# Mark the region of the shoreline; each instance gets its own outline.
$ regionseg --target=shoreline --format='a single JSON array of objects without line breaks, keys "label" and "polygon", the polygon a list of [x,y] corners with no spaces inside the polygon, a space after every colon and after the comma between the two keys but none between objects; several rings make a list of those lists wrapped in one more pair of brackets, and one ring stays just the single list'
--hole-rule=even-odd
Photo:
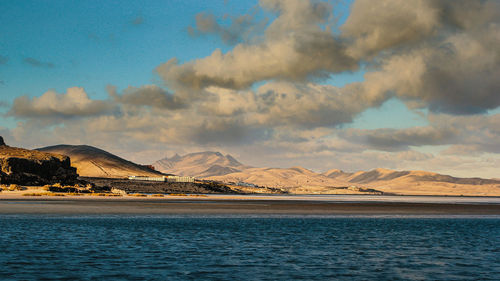
[{"label": "shoreline", "polygon": [[496,198],[491,202],[424,202],[368,201],[359,202],[336,200],[317,200],[313,198],[282,199],[271,196],[272,199],[249,195],[248,197],[227,195],[228,196],[219,195],[203,197],[176,197],[172,196],[157,198],[144,198],[122,197],[111,198],[93,197],[72,197],[68,196],[55,198],[49,197],[0,196],[0,215],[30,214],[51,215],[116,215],[120,214],[141,215],[364,215],[454,215],[500,215],[500,198]]}]

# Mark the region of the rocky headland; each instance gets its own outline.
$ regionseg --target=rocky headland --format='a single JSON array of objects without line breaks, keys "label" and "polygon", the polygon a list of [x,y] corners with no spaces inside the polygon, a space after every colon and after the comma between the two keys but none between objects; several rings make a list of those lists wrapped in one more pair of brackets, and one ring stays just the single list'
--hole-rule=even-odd
[{"label": "rocky headland", "polygon": [[76,168],[71,167],[71,162],[69,157],[57,154],[43,152],[15,147],[11,147],[5,144],[4,139],[0,136],[0,184],[13,184],[35,186],[58,183],[63,184],[76,184],[78,176]]}]

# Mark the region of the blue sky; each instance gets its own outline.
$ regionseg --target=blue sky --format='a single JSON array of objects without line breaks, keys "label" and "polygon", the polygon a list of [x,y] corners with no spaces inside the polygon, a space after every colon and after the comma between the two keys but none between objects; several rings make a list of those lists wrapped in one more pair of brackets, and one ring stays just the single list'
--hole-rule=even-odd
[{"label": "blue sky", "polygon": [[[131,85],[147,84],[153,82],[152,70],[160,62],[176,56],[183,60],[206,55],[213,49],[220,46],[212,40],[192,40],[185,29],[194,22],[193,15],[209,8],[221,11],[225,6],[222,1],[210,7],[203,6],[204,1],[148,1],[147,5],[134,1],[1,1],[1,7],[4,12],[0,21],[2,25],[1,38],[10,38],[2,43],[2,55],[8,58],[8,66],[3,66],[2,77],[5,84],[2,88],[2,98],[11,99],[21,94],[36,95],[53,88],[61,92],[74,85],[82,85],[95,98],[105,98],[105,85],[112,84],[122,88]],[[22,62],[28,56],[43,62],[49,62],[55,65],[51,70],[46,67],[34,67]],[[24,80],[27,76],[31,78],[29,84]],[[235,9],[226,9],[228,13]]]},{"label": "blue sky", "polygon": [[[477,174],[493,178],[494,168],[490,165],[499,161],[495,143],[498,115],[498,89],[493,77],[498,66],[496,53],[492,62],[472,64],[466,57],[458,66],[446,65],[433,58],[467,53],[461,49],[468,41],[471,52],[496,40],[486,28],[498,28],[497,7],[489,1],[465,8],[453,2],[450,11],[472,10],[478,14],[493,10],[488,16],[458,19],[466,23],[476,20],[473,28],[453,29],[453,24],[433,13],[439,4],[426,1],[419,7],[395,6],[390,10],[384,10],[382,1],[371,7],[364,1],[331,1],[324,5],[321,1],[274,1],[66,1],[1,1],[0,34],[0,127],[7,140],[31,147],[67,142],[76,143],[87,142],[144,164],[155,161],[154,157],[205,150],[217,150],[234,154],[253,165],[284,166],[291,162],[317,170],[336,168],[352,170],[381,166],[398,169],[433,169],[457,175]],[[279,41],[280,35],[284,41],[291,38],[300,63],[284,64],[271,72],[264,61],[252,66],[252,60],[234,71],[234,65],[248,59],[237,50],[290,50]],[[308,104],[311,109],[295,114],[278,104],[263,110],[265,92],[286,94],[298,102]],[[192,119],[190,124],[175,123],[190,130],[182,131],[167,121],[141,127],[140,114],[158,120]],[[54,92],[68,110],[59,112],[46,92]],[[450,85],[457,85],[454,91],[431,79],[443,72]],[[72,115],[76,99],[98,110],[84,109]],[[232,32],[239,40],[228,45],[220,36],[225,32]],[[313,42],[313,35],[333,43],[329,48]],[[472,171],[460,159],[472,164],[485,165],[482,171]],[[201,89],[182,80],[188,77],[204,83]],[[119,124],[123,129],[99,128],[96,124]],[[323,55],[332,55],[332,60],[326,64],[314,60]],[[445,125],[454,123],[467,125],[452,132]],[[76,94],[69,98],[69,88],[83,88],[83,94]],[[159,97],[167,109],[144,99]],[[231,29],[243,14],[249,22]],[[472,139],[474,135],[494,136],[489,141]],[[331,160],[351,156],[357,160],[353,162]],[[416,12],[426,16],[427,22],[411,16]],[[444,46],[452,46],[453,52],[440,54]],[[131,138],[113,145],[108,139]],[[212,133],[228,138],[213,142]],[[241,77],[237,72],[252,73],[256,77]],[[115,96],[109,96],[109,85],[116,87]],[[327,104],[313,104],[312,99],[324,99]],[[380,30],[379,37],[370,37],[373,30]],[[390,11],[409,16],[399,18]],[[216,20],[212,22],[197,21],[201,18]],[[221,78],[234,84],[220,84]],[[175,64],[166,64],[173,58],[178,59]],[[197,35],[189,34],[188,27],[193,29]],[[69,132],[76,127],[82,128],[79,132]],[[219,48],[222,58],[214,53]],[[252,150],[263,154],[242,152]],[[313,158],[308,150],[316,151]]]}]

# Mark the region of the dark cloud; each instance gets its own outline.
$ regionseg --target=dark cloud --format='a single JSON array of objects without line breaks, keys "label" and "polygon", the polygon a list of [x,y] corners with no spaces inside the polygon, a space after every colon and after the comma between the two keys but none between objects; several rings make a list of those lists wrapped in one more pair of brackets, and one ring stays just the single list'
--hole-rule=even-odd
[{"label": "dark cloud", "polygon": [[385,151],[409,151],[411,147],[434,146],[439,145],[443,146],[447,145],[451,146],[442,153],[447,154],[461,155],[488,153],[500,153],[500,114],[490,115],[473,115],[457,116],[446,114],[429,114],[429,126],[405,128],[406,129],[393,129],[385,128],[368,130],[364,129],[345,129],[336,131],[336,135],[342,139],[354,144],[359,144],[357,150],[366,150],[371,149]]},{"label": "dark cloud", "polygon": [[472,114],[483,113],[500,105],[500,79],[500,52],[497,47],[500,43],[500,3],[496,1],[399,1],[393,0],[377,1],[375,5],[372,1],[358,0],[353,5],[350,16],[341,28],[344,36],[352,40],[348,53],[361,59],[381,55],[377,59],[380,69],[368,75],[365,84],[373,89],[378,89],[379,94],[388,91],[392,91],[412,107],[427,108],[434,112],[441,112],[455,114]]},{"label": "dark cloud", "polygon": [[115,102],[129,105],[142,106],[146,106],[158,108],[171,109],[176,109],[183,108],[188,105],[178,97],[155,85],[147,85],[138,88],[134,87],[129,87],[119,94],[114,86],[108,86],[108,92]]},{"label": "dark cloud", "polygon": [[35,67],[54,68],[55,66],[53,63],[49,62],[43,62],[31,57],[27,57],[26,59],[25,57],[23,61],[27,64],[34,67]]},{"label": "dark cloud", "polygon": [[345,123],[349,123],[353,121],[354,117],[368,108],[379,105],[382,101],[369,99],[368,97],[361,95],[359,89],[354,85],[351,87],[340,88],[328,85],[319,85],[311,83],[307,84],[273,83],[269,83],[259,88],[255,96],[256,110],[256,119],[264,125],[271,126],[280,126],[284,125],[288,126],[305,128],[328,127],[335,127]]},{"label": "dark cloud", "polygon": [[230,118],[219,118],[212,120],[206,120],[198,127],[193,131],[191,137],[194,143],[203,145],[210,144],[235,144],[240,145],[251,144],[259,140],[267,139],[270,136],[266,133],[270,129],[250,126],[240,119]]},{"label": "dark cloud", "polygon": [[360,143],[367,144],[369,147],[385,151],[399,151],[408,150],[410,146],[439,145],[454,143],[459,132],[452,129],[428,127],[412,127],[414,128],[402,129],[379,129],[371,130],[349,129],[341,134],[344,138]]}]

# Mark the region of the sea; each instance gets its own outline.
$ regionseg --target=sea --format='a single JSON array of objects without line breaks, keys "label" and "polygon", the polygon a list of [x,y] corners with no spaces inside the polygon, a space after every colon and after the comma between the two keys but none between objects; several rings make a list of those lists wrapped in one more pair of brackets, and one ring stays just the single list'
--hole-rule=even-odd
[{"label": "sea", "polygon": [[500,280],[500,217],[437,216],[433,217],[395,216],[206,216],[136,216],[132,215],[98,216],[0,215],[0,280]]}]

